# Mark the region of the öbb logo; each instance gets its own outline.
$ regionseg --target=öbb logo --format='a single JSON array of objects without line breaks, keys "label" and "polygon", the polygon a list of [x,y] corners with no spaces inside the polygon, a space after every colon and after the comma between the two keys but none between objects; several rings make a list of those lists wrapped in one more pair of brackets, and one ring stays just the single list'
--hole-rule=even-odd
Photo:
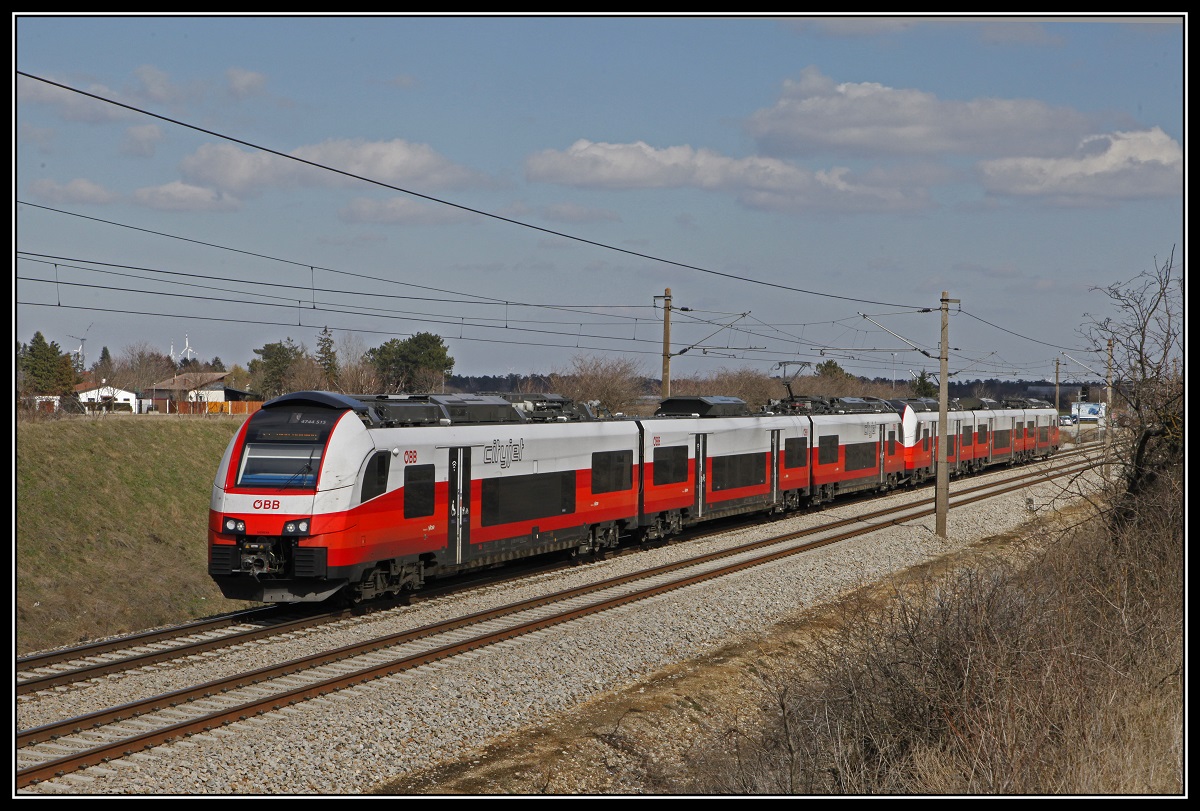
[{"label": "\u00f6bb logo", "polygon": [[254,509],[259,510],[279,510],[281,502],[279,500],[267,499],[258,499],[253,502]]}]

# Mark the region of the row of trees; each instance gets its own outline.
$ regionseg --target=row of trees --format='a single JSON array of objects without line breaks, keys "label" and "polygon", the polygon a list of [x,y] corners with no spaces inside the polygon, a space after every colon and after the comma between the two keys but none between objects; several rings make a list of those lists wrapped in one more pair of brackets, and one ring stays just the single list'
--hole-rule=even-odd
[{"label": "row of trees", "polygon": [[[178,362],[142,343],[130,346],[116,359],[105,346],[91,369],[91,382],[139,392],[171,376],[191,372],[227,372],[226,385],[270,398],[291,391],[310,389],[388,393],[445,391],[449,379],[451,390],[541,392],[552,391],[577,400],[592,402],[613,413],[632,413],[660,392],[661,381],[648,377],[639,363],[624,357],[578,356],[566,368],[545,374],[495,376],[479,379],[450,377],[454,362],[440,336],[421,332],[407,339],[393,339],[370,349],[355,335],[347,332],[338,344],[327,327],[318,336],[315,353],[289,337],[253,350],[256,356],[246,368],[236,365],[228,371],[218,356],[209,361],[189,359]],[[75,355],[64,351],[38,332],[29,345],[18,345],[18,387],[21,394],[68,395],[85,377]],[[796,377],[791,383],[796,394],[895,396],[936,396],[937,389],[926,372],[899,391],[883,381],[868,381],[848,373],[833,359],[817,364],[812,375]],[[780,380],[758,371],[723,369],[708,375],[677,379],[673,384],[674,395],[718,394],[740,397],[755,409],[786,394]]]},{"label": "row of trees", "polygon": [[186,359],[178,361],[144,343],[131,344],[114,358],[107,346],[102,349],[99,359],[87,370],[83,369],[77,354],[65,351],[38,331],[28,344],[16,344],[16,384],[18,397],[41,395],[70,397],[75,386],[85,381],[140,393],[173,376],[193,372],[226,372],[225,382],[230,387],[259,394],[266,398],[301,389],[326,389],[350,392],[374,392],[431,391],[440,389],[455,364],[440,336],[422,332],[407,339],[392,339],[377,347],[367,348],[357,336],[347,333],[337,345],[328,327],[319,334],[315,354],[289,337],[253,350],[256,357],[244,368],[237,364],[228,370],[218,356],[209,361]]},{"label": "row of trees", "polygon": [[[290,337],[252,350],[257,357],[243,367],[226,368],[218,356],[209,361],[190,359],[178,362],[144,343],[130,345],[116,358],[106,346],[90,370],[90,381],[140,393],[171,376],[191,372],[227,372],[225,383],[233,388],[252,392],[267,399],[291,391],[316,389],[358,393],[369,392],[388,393],[444,391],[455,362],[440,336],[423,332],[368,348],[356,334],[346,332],[338,343],[327,327],[318,336],[315,353]],[[482,382],[491,391],[555,392],[577,400],[592,402],[611,413],[633,413],[659,392],[661,382],[647,376],[639,363],[624,357],[578,356],[566,368],[545,374],[486,378],[481,381],[456,377],[450,385]],[[18,395],[68,395],[85,377],[76,355],[65,351],[38,332],[29,344],[17,347]],[[743,398],[755,409],[785,394],[780,381],[758,371],[722,369],[710,375],[679,379],[672,384],[674,394],[721,394]],[[896,396],[891,387],[878,382],[871,384],[844,371],[834,360],[819,363],[814,374],[793,381],[796,393]],[[900,394],[925,396],[937,392],[925,377]]]},{"label": "row of trees", "polygon": [[290,338],[253,350],[258,357],[248,364],[249,377],[254,391],[268,398],[290,391],[313,389],[360,393],[430,392],[444,389],[446,377],[453,369],[454,361],[440,336],[429,333],[418,333],[406,339],[392,339],[377,347],[367,348],[357,335],[345,332],[340,342],[335,342],[332,331],[326,327],[318,336],[315,354]]},{"label": "row of trees", "polygon": [[16,349],[16,388],[19,397],[42,395],[66,397],[72,394],[75,386],[87,379],[85,372],[90,373],[90,380],[98,384],[106,384],[129,391],[140,392],[173,375],[192,371],[226,371],[219,356],[206,363],[197,359],[185,359],[178,362],[144,342],[128,345],[120,357],[114,358],[107,347],[102,348],[99,359],[88,370],[84,369],[77,354],[63,351],[57,342],[48,341],[41,332],[36,332],[28,344],[18,343]]}]

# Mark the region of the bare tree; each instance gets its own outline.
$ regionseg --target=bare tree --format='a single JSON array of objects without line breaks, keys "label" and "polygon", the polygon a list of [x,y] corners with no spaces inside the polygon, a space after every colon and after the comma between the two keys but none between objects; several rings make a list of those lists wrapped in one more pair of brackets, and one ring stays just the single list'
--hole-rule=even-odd
[{"label": "bare tree", "polygon": [[[1118,312],[1116,316],[1100,318],[1092,315],[1081,331],[1099,357],[1106,357],[1111,346],[1114,411],[1119,411],[1131,437],[1124,482],[1129,493],[1136,493],[1161,471],[1182,464],[1184,449],[1183,323],[1185,295],[1183,270],[1175,265],[1173,248],[1166,262],[1159,263],[1156,257],[1153,270],[1145,271],[1129,281],[1097,289],[1106,294]],[[1109,414],[1110,426],[1115,420],[1115,414]]]},{"label": "bare tree", "polygon": [[339,362],[337,385],[340,391],[348,393],[375,393],[379,386],[375,368],[365,357],[368,348],[362,338],[353,332],[343,332],[338,343],[337,354]]},{"label": "bare tree", "polygon": [[177,371],[173,360],[163,353],[154,349],[148,342],[142,341],[127,345],[113,365],[110,383],[114,386],[139,393],[145,392],[150,386],[172,376]]},{"label": "bare tree", "polygon": [[638,362],[628,358],[588,356],[574,356],[570,370],[550,372],[549,379],[551,390],[579,402],[597,401],[601,409],[614,413],[627,413],[636,405],[643,392],[645,378]]},{"label": "bare tree", "polygon": [[419,393],[437,393],[443,390],[446,377],[442,371],[434,368],[425,367],[416,369],[410,377],[410,387],[412,392]]},{"label": "bare tree", "polygon": [[772,399],[778,400],[786,394],[785,389],[780,381],[763,372],[749,369],[734,369],[722,368],[708,376],[682,378],[672,382],[672,393],[676,395],[706,396],[713,395],[736,397],[747,403],[751,410],[758,410]]},{"label": "bare tree", "polygon": [[326,371],[318,360],[313,356],[306,353],[292,363],[288,370],[286,381],[287,391],[320,390],[325,388],[327,379]]}]

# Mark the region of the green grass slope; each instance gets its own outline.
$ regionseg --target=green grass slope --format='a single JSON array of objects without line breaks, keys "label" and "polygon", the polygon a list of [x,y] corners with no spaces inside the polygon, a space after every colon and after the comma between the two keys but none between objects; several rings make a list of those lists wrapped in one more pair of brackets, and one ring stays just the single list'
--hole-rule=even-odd
[{"label": "green grass slope", "polygon": [[18,654],[235,610],[249,604],[225,600],[206,573],[206,533],[208,508],[214,474],[227,445],[245,417],[112,416],[18,421],[15,432],[15,581],[14,618]]}]

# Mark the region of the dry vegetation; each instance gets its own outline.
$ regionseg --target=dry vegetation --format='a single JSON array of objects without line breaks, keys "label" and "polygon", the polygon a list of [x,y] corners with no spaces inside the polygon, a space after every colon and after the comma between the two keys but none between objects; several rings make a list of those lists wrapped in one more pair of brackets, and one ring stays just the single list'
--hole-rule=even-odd
[{"label": "dry vegetation", "polygon": [[678,789],[697,793],[808,794],[1172,794],[1183,791],[1184,708],[1183,501],[1179,481],[1160,480],[1153,496],[1141,501],[1133,519],[1116,528],[1100,520],[1078,529],[1023,565],[973,566],[898,594],[887,602],[845,603],[836,631],[823,636],[803,663],[759,672],[770,698],[753,725],[735,725],[696,757],[698,767]]},{"label": "dry vegetation", "polygon": [[1047,524],[1026,534],[1000,537],[854,593],[839,603],[804,613],[764,638],[741,640],[705,658],[674,666],[617,693],[600,696],[574,711],[378,789],[379,794],[892,795],[1181,794],[1184,785],[1183,504],[1179,478],[1161,477],[1129,523],[1114,529],[1111,510],[1074,527]]}]

